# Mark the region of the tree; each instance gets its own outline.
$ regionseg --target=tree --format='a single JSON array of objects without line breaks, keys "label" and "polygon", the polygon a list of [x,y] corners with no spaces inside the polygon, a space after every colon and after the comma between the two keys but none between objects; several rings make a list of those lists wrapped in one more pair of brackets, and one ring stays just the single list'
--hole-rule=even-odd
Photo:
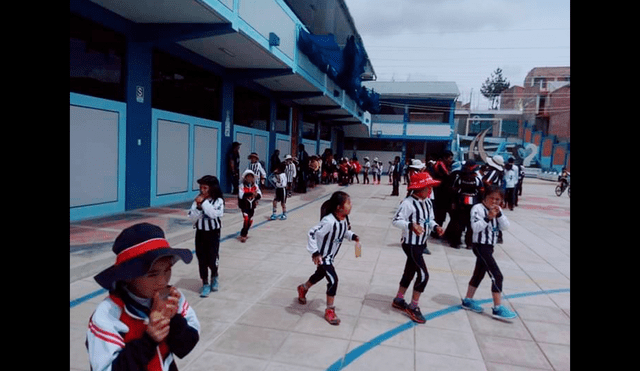
[{"label": "tree", "polygon": [[510,87],[510,82],[505,79],[502,75],[502,71],[499,67],[491,74],[491,78],[487,78],[483,84],[480,90],[481,94],[485,97],[491,101],[491,105],[490,109],[497,109],[498,101],[499,96],[502,92]]}]

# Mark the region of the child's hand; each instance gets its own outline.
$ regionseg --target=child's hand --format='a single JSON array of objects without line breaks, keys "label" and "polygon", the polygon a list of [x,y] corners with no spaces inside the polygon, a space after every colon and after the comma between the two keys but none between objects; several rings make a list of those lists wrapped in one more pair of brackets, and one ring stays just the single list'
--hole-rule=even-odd
[{"label": "child's hand", "polygon": [[424,229],[420,224],[416,223],[411,223],[410,225],[410,229],[417,235],[419,236],[423,234],[424,233]]},{"label": "child's hand", "polygon": [[160,312],[154,311],[150,313],[149,323],[146,329],[147,334],[155,341],[158,343],[162,342],[167,336],[169,332],[169,326],[170,320],[162,315]]},{"label": "child's hand", "polygon": [[322,260],[322,256],[320,255],[315,255],[317,256],[313,256],[312,259],[315,265],[317,265],[321,264]]},{"label": "child's hand", "polygon": [[437,226],[436,225],[435,230],[439,237],[440,236],[444,236],[442,235],[446,232],[445,231],[441,226]]},{"label": "child's hand", "polygon": [[178,305],[181,294],[179,292],[175,287],[171,287],[170,290],[169,295],[167,299],[163,300],[165,305],[163,311],[162,309],[162,314],[167,318],[171,319],[172,317],[176,315],[178,309]]},{"label": "child's hand", "polygon": [[488,219],[492,219],[496,217],[501,211],[500,207],[498,205],[494,205],[489,209],[487,217]]},{"label": "child's hand", "polygon": [[205,196],[201,194],[200,194],[195,198],[195,203],[196,201],[197,205],[201,205],[204,200],[205,200]]}]

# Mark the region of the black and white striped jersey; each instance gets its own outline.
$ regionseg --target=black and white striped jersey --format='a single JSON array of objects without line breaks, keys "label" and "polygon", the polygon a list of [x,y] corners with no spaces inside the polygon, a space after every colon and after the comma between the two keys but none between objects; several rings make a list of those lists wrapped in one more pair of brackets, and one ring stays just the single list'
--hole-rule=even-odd
[{"label": "black and white striped jersey", "polygon": [[201,203],[201,209],[197,209],[197,203],[194,201],[188,213],[189,218],[194,224],[194,229],[209,231],[222,228],[221,218],[224,212],[224,201],[221,197],[214,201],[211,197]]},{"label": "black and white striped jersey", "polygon": [[253,171],[256,177],[256,180],[263,179],[267,176],[266,172],[262,166],[259,162],[251,163],[251,161],[248,165],[248,169]]},{"label": "black and white striped jersey", "polygon": [[285,173],[287,178],[287,182],[291,183],[296,176],[297,174],[295,163],[291,162],[289,163],[288,163],[285,169]]},{"label": "black and white striped jersey", "polygon": [[493,245],[498,242],[498,230],[506,230],[510,224],[504,213],[499,213],[500,216],[492,219],[487,219],[489,210],[481,203],[475,205],[471,208],[470,215],[471,226],[473,233],[472,242],[477,243]]},{"label": "black and white striped jersey", "polygon": [[[402,241],[407,244],[414,245],[425,245],[429,234],[438,225],[434,219],[434,213],[431,200],[429,198],[422,200],[412,195],[404,199],[401,203],[393,219],[392,225],[402,230]],[[409,227],[411,223],[418,223],[425,229],[424,233],[419,236],[414,233]]]},{"label": "black and white striped jersey", "polygon": [[329,214],[321,219],[320,223],[309,230],[308,235],[308,239],[307,250],[312,254],[319,253],[322,257],[323,264],[328,265],[333,263],[334,258],[340,249],[343,239],[353,240],[356,236],[349,228],[348,222],[346,218],[340,221],[333,214]]}]

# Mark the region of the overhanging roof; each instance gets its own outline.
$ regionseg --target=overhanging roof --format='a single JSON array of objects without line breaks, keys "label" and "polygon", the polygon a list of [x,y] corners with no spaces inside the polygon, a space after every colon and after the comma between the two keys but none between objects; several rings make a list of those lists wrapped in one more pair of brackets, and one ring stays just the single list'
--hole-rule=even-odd
[{"label": "overhanging roof", "polygon": [[449,99],[454,99],[460,94],[456,82],[435,81],[419,82],[393,82],[371,81],[367,81],[362,84],[380,94],[380,99],[391,98],[418,99],[432,98]]}]

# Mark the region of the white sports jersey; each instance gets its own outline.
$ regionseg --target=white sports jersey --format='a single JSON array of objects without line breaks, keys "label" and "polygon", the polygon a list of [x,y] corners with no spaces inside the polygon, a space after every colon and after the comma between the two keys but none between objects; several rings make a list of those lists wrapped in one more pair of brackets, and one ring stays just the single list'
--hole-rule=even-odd
[{"label": "white sports jersey", "polygon": [[[402,241],[407,244],[414,245],[424,245],[431,230],[438,225],[434,220],[434,213],[431,200],[429,198],[422,200],[412,195],[403,200],[400,205],[392,222],[394,226],[402,230]],[[419,223],[424,229],[424,233],[419,236],[414,233],[409,227],[411,223]]]},{"label": "white sports jersey", "polygon": [[189,218],[194,224],[194,229],[209,231],[222,228],[221,218],[224,212],[224,201],[221,197],[215,200],[209,198],[201,203],[201,210],[197,209],[197,203],[194,201],[188,213]]},{"label": "white sports jersey", "polygon": [[323,264],[328,265],[333,263],[334,258],[338,252],[345,237],[349,240],[353,240],[355,235],[349,228],[348,223],[346,218],[340,221],[332,214],[328,214],[321,220],[319,224],[310,229],[308,233],[308,242],[307,249],[312,255],[317,252],[322,256]]},{"label": "white sports jersey", "polygon": [[480,203],[473,206],[470,211],[471,217],[471,226],[473,233],[472,242],[475,243],[487,244],[492,245],[496,243],[498,239],[498,230],[505,230],[511,225],[503,212],[500,216],[492,219],[485,219],[488,215],[488,209],[481,203]]}]

